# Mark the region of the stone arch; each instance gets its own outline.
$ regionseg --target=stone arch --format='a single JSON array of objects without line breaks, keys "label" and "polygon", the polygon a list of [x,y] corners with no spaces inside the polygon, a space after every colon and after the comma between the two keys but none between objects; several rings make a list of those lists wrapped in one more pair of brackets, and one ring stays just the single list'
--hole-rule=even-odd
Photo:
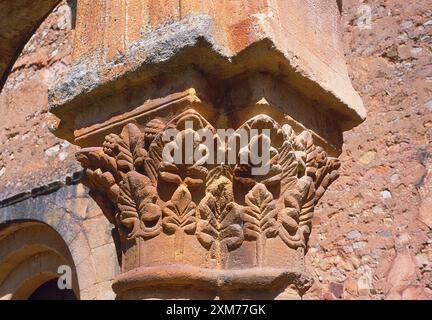
[{"label": "stone arch", "polygon": [[77,274],[73,257],[67,245],[59,234],[47,224],[35,221],[25,221],[21,220],[2,224],[0,235],[0,299],[6,299],[21,300],[29,298],[32,293],[39,287],[50,280],[58,278],[58,268],[62,265],[67,265],[71,267],[72,273],[72,289],[78,299],[80,297],[80,293]]},{"label": "stone arch", "polygon": [[4,1],[0,3],[0,50],[2,53],[0,56],[0,92],[14,63],[28,41],[38,27],[60,2],[60,0],[17,0],[15,1]]},{"label": "stone arch", "polygon": [[[89,197],[87,189],[81,184],[63,186],[52,190],[47,187],[32,190],[32,196],[24,199],[17,200],[12,198],[0,205],[0,264],[2,260],[2,252],[15,245],[5,242],[5,232],[11,228],[17,228],[22,223],[38,223],[48,227],[59,236],[60,240],[65,244],[72,258],[76,271],[79,290],[77,297],[84,300],[99,299],[114,299],[115,295],[111,287],[112,280],[119,271],[119,258],[114,241],[112,227],[94,201]],[[38,253],[41,244],[34,244],[31,249]],[[56,250],[61,250],[51,242],[49,245]],[[0,268],[0,286],[3,273]],[[34,241],[35,237],[31,237],[28,241]]]}]

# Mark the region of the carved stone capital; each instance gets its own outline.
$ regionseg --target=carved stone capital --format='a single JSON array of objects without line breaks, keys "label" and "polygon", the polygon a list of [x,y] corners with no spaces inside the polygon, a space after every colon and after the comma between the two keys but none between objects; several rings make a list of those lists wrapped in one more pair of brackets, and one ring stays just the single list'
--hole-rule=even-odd
[{"label": "carved stone capital", "polygon": [[[76,13],[73,63],[49,91],[50,112],[54,118],[51,128],[55,135],[83,148],[76,156],[85,169],[85,183],[90,189],[90,193],[119,233],[122,271],[112,286],[119,298],[298,298],[312,285],[304,264],[315,206],[327,187],[336,179],[343,139],[341,133],[363,122],[366,111],[349,78],[340,39],[340,13],[336,1],[323,0],[305,1],[268,0],[210,1],[169,1],[160,6],[157,1],[79,1]],[[227,160],[208,161],[210,153],[227,155]],[[173,140],[164,140],[165,132],[176,129]],[[256,156],[265,145],[269,158]],[[177,153],[183,161],[166,161]],[[191,144],[183,143],[191,137],[199,137]],[[215,142],[211,148],[203,146],[206,141]],[[223,137],[219,129],[231,129]],[[244,132],[249,138],[241,143]]]},{"label": "carved stone capital", "polygon": [[[113,286],[119,297],[127,298],[138,289],[144,296],[155,287],[168,289],[172,286],[184,288],[192,286],[206,293],[208,297],[229,297],[233,290],[250,291],[255,295],[276,297],[289,286],[300,295],[312,284],[304,270],[304,256],[312,226],[315,205],[328,187],[338,176],[339,161],[314,143],[313,135],[308,129],[297,133],[288,123],[279,123],[266,114],[258,114],[242,124],[228,137],[220,137],[215,127],[196,110],[188,108],[168,118],[155,118],[145,123],[131,122],[124,125],[120,134],[107,134],[101,147],[84,148],[76,155],[86,172],[85,184],[91,189],[90,194],[100,206],[108,220],[115,225],[120,235],[123,256],[122,273]],[[167,143],[187,157],[188,152],[197,152],[201,144],[195,143],[192,150],[185,150],[187,144],[183,143],[187,133],[195,134],[198,130],[204,130],[217,147],[227,153],[231,151],[235,153],[235,163],[210,163],[195,158],[180,164],[165,162],[163,153]],[[250,153],[256,143],[267,138],[270,145],[269,168],[267,174],[253,175],[253,162],[241,163],[239,155]],[[232,139],[236,139],[241,129],[248,133],[255,129],[258,134],[238,150],[229,150]],[[179,136],[167,142],[164,135],[167,129],[176,129]],[[188,121],[194,125],[191,129],[185,125]],[[261,133],[268,129],[268,136]]]}]

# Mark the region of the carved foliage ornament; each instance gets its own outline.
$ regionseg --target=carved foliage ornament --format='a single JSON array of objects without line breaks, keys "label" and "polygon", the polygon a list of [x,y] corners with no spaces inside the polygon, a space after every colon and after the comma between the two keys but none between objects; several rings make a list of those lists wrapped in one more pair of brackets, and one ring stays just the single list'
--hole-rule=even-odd
[{"label": "carved foliage ornament", "polygon": [[[259,115],[246,122],[230,137],[235,140],[237,132],[267,129],[270,134],[257,134],[237,151],[237,160],[235,164],[208,164],[201,158],[187,160],[188,152],[201,152],[202,145],[197,141],[187,153],[185,141],[187,135],[196,135],[196,130],[204,130],[220,147],[228,149],[218,136],[215,129],[195,110],[187,110],[167,123],[157,119],[150,121],[143,129],[132,123],[125,126],[120,135],[113,134],[107,135],[102,148],[86,148],[77,153],[77,158],[85,169],[86,176],[85,183],[90,189],[90,194],[100,206],[110,222],[116,225],[124,239],[141,238],[145,240],[156,237],[162,232],[176,237],[176,248],[182,246],[184,234],[195,235],[200,243],[215,257],[240,247],[244,241],[256,241],[257,265],[263,265],[267,239],[279,237],[291,248],[306,248],[312,225],[314,207],[326,189],[338,176],[339,160],[327,156],[322,148],[314,145],[312,135],[308,130],[297,135],[288,124],[281,125],[267,115]],[[269,145],[270,155],[266,174],[254,175],[252,169],[259,164],[251,162],[243,163],[239,160],[242,156],[250,154],[256,144],[264,142]],[[180,150],[185,161],[181,164],[166,162],[162,155],[168,143],[171,150]],[[176,128],[179,133],[170,141],[165,141],[164,132],[170,128]],[[189,128],[184,124],[190,120],[194,126]],[[222,257],[220,263],[223,267],[226,263]]]}]

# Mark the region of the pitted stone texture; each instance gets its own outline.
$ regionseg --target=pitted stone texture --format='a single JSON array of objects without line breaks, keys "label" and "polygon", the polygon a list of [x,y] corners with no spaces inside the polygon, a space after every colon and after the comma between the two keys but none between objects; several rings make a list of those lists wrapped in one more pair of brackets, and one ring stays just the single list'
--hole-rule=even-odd
[{"label": "pitted stone texture", "polygon": [[[428,49],[431,45],[432,18],[430,10],[430,1],[369,1],[345,0],[343,15],[345,51],[353,83],[368,107],[368,116],[364,123],[344,136],[344,146],[341,158],[341,177],[330,187],[317,210],[317,217],[320,222],[316,224],[311,236],[311,248],[307,256],[310,267],[315,270],[321,290],[314,296],[322,298],[331,288],[331,282],[336,280],[331,272],[333,266],[346,274],[342,298],[349,299],[365,298],[369,299],[396,298],[410,299],[431,295],[432,234],[429,222],[431,210],[430,199],[432,144],[431,82],[426,78],[431,74],[431,53]],[[395,275],[399,272],[392,269],[394,264],[401,266],[401,272],[408,275],[400,286]],[[361,233],[361,237],[349,239],[348,234],[355,229]],[[417,261],[417,266],[407,258],[409,256]],[[389,292],[394,285],[398,287]]]},{"label": "pitted stone texture", "polygon": [[[65,0],[42,24],[35,32],[10,72],[4,87],[0,94],[0,201],[11,196],[60,179],[67,175],[79,170],[73,156],[75,149],[70,143],[56,138],[49,132],[48,101],[47,89],[66,68],[70,61],[71,45],[71,12]],[[3,1],[1,6],[5,3],[22,3],[26,1]],[[48,4],[54,1],[29,1],[36,3],[44,2]],[[0,8],[0,15],[6,14]],[[0,24],[4,22],[0,17]]]},{"label": "pitted stone texture", "polygon": [[35,30],[45,18],[56,6],[61,0],[15,0],[13,1],[2,1],[0,4],[0,65],[0,92],[4,84],[14,63],[25,44],[32,35]]}]

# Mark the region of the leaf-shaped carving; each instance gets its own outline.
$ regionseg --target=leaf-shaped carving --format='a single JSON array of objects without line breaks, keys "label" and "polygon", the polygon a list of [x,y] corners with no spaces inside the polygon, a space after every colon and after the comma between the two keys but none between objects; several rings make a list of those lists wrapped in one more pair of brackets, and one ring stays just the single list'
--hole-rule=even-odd
[{"label": "leaf-shaped carving", "polygon": [[296,135],[293,129],[290,125],[286,124],[285,124],[279,129],[284,138],[284,142],[286,141],[291,143],[295,143],[294,142],[296,138]]},{"label": "leaf-shaped carving", "polygon": [[[256,242],[257,265],[264,265],[267,238],[279,236],[291,248],[305,248],[311,230],[314,207],[326,189],[338,176],[337,170],[340,165],[338,159],[329,157],[322,147],[315,146],[313,132],[306,130],[297,135],[293,128],[287,124],[281,125],[269,116],[259,115],[246,122],[229,138],[225,137],[223,143],[210,123],[194,110],[186,110],[167,122],[159,119],[152,120],[143,127],[132,124],[125,125],[120,134],[111,134],[106,137],[102,148],[85,148],[76,155],[85,169],[86,177],[83,182],[91,189],[90,194],[102,209],[108,219],[119,227],[122,239],[138,237],[149,238],[156,236],[163,230],[168,234],[174,234],[175,247],[174,260],[182,262],[186,234],[196,234],[199,241],[218,261],[219,266],[225,267],[229,252],[241,246],[245,239]],[[210,164],[205,161],[214,150],[200,143],[213,139],[226,155],[237,155],[237,162],[231,165]],[[182,152],[183,160],[194,160],[181,164],[163,160],[162,152],[168,143],[177,143],[172,150]],[[196,136],[192,150],[197,151],[198,159],[192,159],[190,153],[183,150],[186,134]],[[176,141],[165,141],[163,134],[167,128],[177,129],[179,133]],[[232,139],[240,139],[241,129],[245,129],[250,139],[239,144],[231,145]],[[250,157],[256,150],[266,150],[269,146],[270,158]],[[254,169],[266,164],[270,169],[266,174],[258,174]],[[245,164],[240,161],[240,155],[249,156]],[[202,129],[206,137],[201,137],[197,132]],[[188,125],[186,121],[192,121],[192,128]],[[197,199],[201,199],[197,208]]]},{"label": "leaf-shaped carving", "polygon": [[148,176],[154,186],[155,185],[157,184],[157,180],[158,174],[156,164],[154,160],[147,156],[143,159],[143,165],[145,174]]},{"label": "leaf-shaped carving", "polygon": [[114,158],[104,153],[103,148],[93,147],[90,148],[84,148],[80,150],[80,151],[76,153],[76,159],[80,162],[83,167],[90,170],[95,171],[99,169],[102,173],[107,172],[111,173],[117,184],[121,181],[121,175],[118,174],[118,170],[116,162]]},{"label": "leaf-shaped carving", "polygon": [[76,158],[82,165],[86,169],[87,177],[87,181],[88,187],[93,188],[101,188],[105,190],[109,189],[112,185],[116,184],[116,180],[113,175],[117,172],[115,162],[111,162],[112,158],[105,155],[101,148],[86,148],[76,153]]},{"label": "leaf-shaped carving", "polygon": [[94,171],[90,169],[86,169],[86,174],[89,187],[93,189],[97,189],[104,192],[108,197],[113,202],[117,201],[117,198],[119,193],[119,189],[114,178],[112,174],[108,171],[104,172],[100,169],[94,170]]},{"label": "leaf-shaped carving", "polygon": [[207,193],[198,206],[198,213],[199,219],[197,225],[197,237],[201,244],[210,251],[212,257],[217,259],[220,266],[225,269],[228,256],[228,252],[240,247],[244,239],[240,211],[239,206],[234,203],[234,198],[232,193],[231,168],[225,165],[222,165],[210,171],[208,176]]},{"label": "leaf-shaped carving", "polygon": [[106,137],[103,145],[103,149],[106,154],[116,159],[118,170],[122,173],[126,173],[134,170],[146,174],[150,179],[153,184],[156,184],[157,174],[155,160],[150,158],[145,148],[145,136],[135,124],[130,123],[124,127],[120,136],[115,134],[111,134]]},{"label": "leaf-shaped carving", "polygon": [[[206,178],[208,192],[212,192],[213,186],[216,186],[219,191],[221,187],[218,186],[221,184],[232,183],[233,175],[233,169],[231,165],[219,164],[221,165],[217,166],[208,172],[208,174]],[[230,189],[233,186],[229,186]]]},{"label": "leaf-shaped carving", "polygon": [[300,188],[303,192],[302,206],[299,219],[299,233],[301,234],[301,238],[305,248],[307,247],[308,239],[312,229],[312,219],[314,215],[314,210],[316,201],[315,196],[316,198],[315,186],[312,179],[306,176],[299,180]]},{"label": "leaf-shaped carving", "polygon": [[188,189],[184,185],[180,185],[174,193],[170,201],[166,205],[163,209],[163,226],[165,231],[170,234],[175,233],[179,229],[183,230],[186,234],[194,234],[196,227],[196,221],[195,212],[196,206],[192,199],[191,195]]},{"label": "leaf-shaped carving", "polygon": [[246,206],[243,212],[242,218],[244,222],[244,230],[245,238],[249,240],[253,240],[257,241],[257,262],[259,266],[262,266],[264,262],[265,252],[265,242],[266,238],[271,238],[277,236],[278,232],[278,225],[276,220],[277,212],[275,206],[275,202],[272,195],[263,184],[258,184],[246,195],[245,200]]},{"label": "leaf-shaped carving", "polygon": [[162,161],[162,155],[165,143],[164,144],[163,138],[163,134],[159,132],[154,138],[150,144],[149,149],[149,156],[154,162],[157,169],[158,167]]},{"label": "leaf-shaped carving", "polygon": [[142,237],[147,238],[152,238],[159,234],[161,230],[161,209],[157,202],[158,199],[156,190],[149,178],[135,171],[127,173],[126,178],[120,183],[120,192],[118,200],[118,205],[120,213],[120,220],[124,226],[131,230],[128,238]]},{"label": "leaf-shaped carving", "polygon": [[308,175],[314,177],[316,171],[317,165],[315,161],[316,159],[316,148],[313,142],[313,138],[312,134],[309,130],[305,130],[297,136],[293,142],[294,147],[296,156],[296,159],[298,163],[298,174],[299,178],[304,175]]},{"label": "leaf-shaped carving", "polygon": [[165,128],[165,123],[162,119],[155,118],[146,123],[144,130],[145,142],[146,147],[149,147],[152,142],[157,135]]},{"label": "leaf-shaped carving", "polygon": [[115,207],[119,191],[118,183],[121,178],[118,174],[116,162],[113,158],[105,154],[101,148],[85,148],[76,153],[76,157],[85,169],[85,177],[82,182],[91,190],[90,195],[101,208],[103,213],[111,223],[115,224]]},{"label": "leaf-shaped carving", "polygon": [[282,170],[280,182],[281,188],[281,195],[287,190],[293,188],[293,187],[297,181],[298,164],[295,152],[292,147],[291,142],[285,141],[282,146],[280,150],[278,162]]},{"label": "leaf-shaped carving", "polygon": [[272,194],[269,192],[263,184],[257,184],[246,196],[245,201],[247,206],[243,213],[244,229],[246,239],[257,240],[261,234],[269,238],[277,236],[277,227],[275,218],[277,214]]},{"label": "leaf-shaped carving", "polygon": [[264,114],[260,114],[252,118],[239,127],[229,140],[228,145],[230,149],[237,150],[237,162],[234,171],[234,181],[239,184],[241,188],[248,189],[252,188],[257,183],[261,183],[267,186],[271,186],[279,184],[282,170],[277,160],[278,156],[278,151],[281,147],[286,137],[285,131],[282,128],[274,119]]},{"label": "leaf-shaped carving", "polygon": [[[104,149],[103,149],[106,154],[116,158],[117,168],[123,172],[127,172],[134,169],[133,164],[133,158],[132,154],[129,149],[129,145],[128,141],[121,136],[114,134],[108,134],[105,138],[103,145]],[[123,132],[127,131],[123,128]]]},{"label": "leaf-shaped carving", "polygon": [[306,242],[311,230],[310,226],[313,216],[315,191],[313,182],[311,177],[303,176],[297,183],[295,188],[287,191],[283,196],[284,208],[279,212],[278,221],[280,224],[279,235],[284,242],[291,248],[306,247]]},{"label": "leaf-shaped carving", "polygon": [[243,240],[243,233],[241,225],[241,220],[238,208],[234,202],[230,202],[225,205],[220,205],[219,200],[212,195],[210,195],[205,199],[203,200],[199,207],[199,212],[201,220],[198,221],[197,230],[197,236],[199,241],[205,248],[215,250],[214,247],[219,242],[221,246],[225,247],[230,251],[234,250],[242,244]]},{"label": "leaf-shaped carving", "polygon": [[183,262],[183,256],[185,240],[185,234],[194,234],[196,229],[196,218],[195,214],[196,210],[196,206],[192,199],[191,194],[185,185],[181,184],[176,190],[170,200],[163,209],[163,228],[166,234],[174,234],[174,261],[179,262]]}]

